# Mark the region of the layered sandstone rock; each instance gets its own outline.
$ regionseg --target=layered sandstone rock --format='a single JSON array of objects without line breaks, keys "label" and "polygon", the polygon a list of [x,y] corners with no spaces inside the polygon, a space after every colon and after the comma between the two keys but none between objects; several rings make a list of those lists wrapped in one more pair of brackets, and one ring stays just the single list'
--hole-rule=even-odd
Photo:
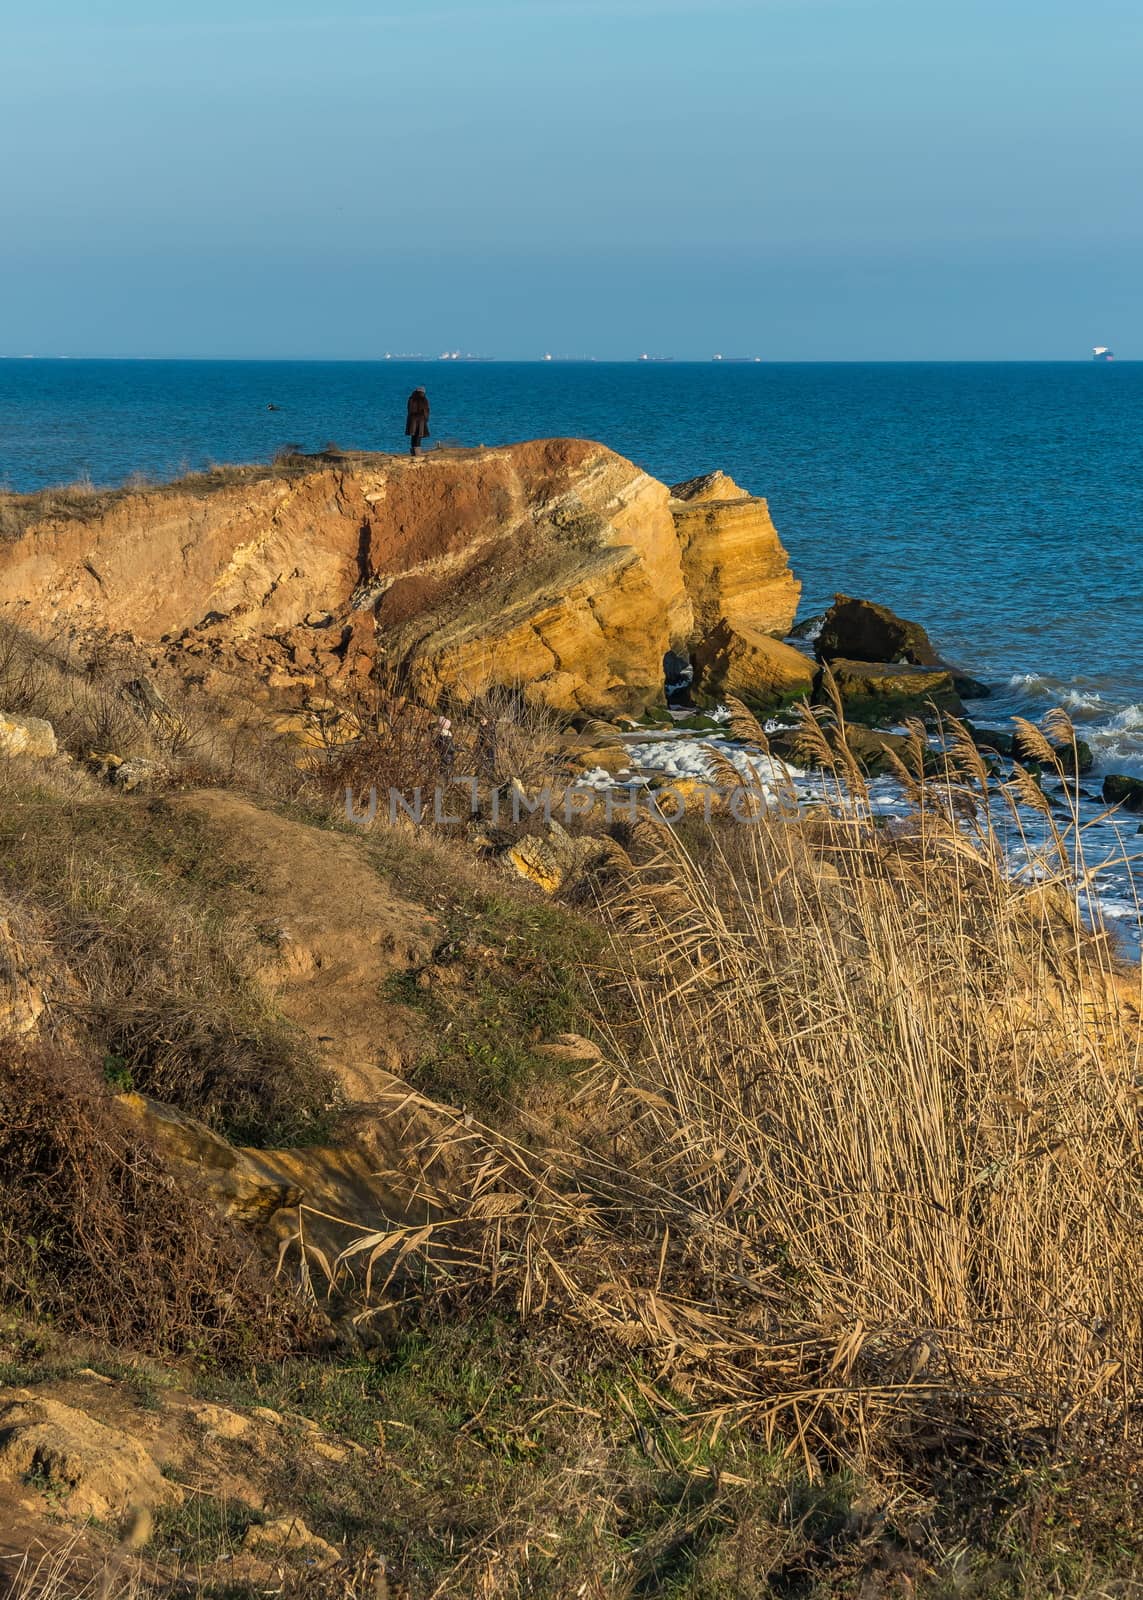
[{"label": "layered sandstone rock", "polygon": [[795,697],[808,695],[814,684],[814,664],[801,652],[779,640],[746,624],[733,625],[723,619],[701,639],[694,651],[695,689],[704,697],[715,698],[727,694],[734,695],[754,710],[765,712]]},{"label": "layered sandstone rock", "polygon": [[793,623],[801,586],[790,570],[788,558],[770,516],[767,502],[742,490],[724,473],[718,472],[677,485],[671,491],[671,507],[680,546],[685,582],[694,607],[696,631],[700,639],[724,621],[734,629],[755,634],[785,635]]},{"label": "layered sandstone rock", "polygon": [[495,686],[519,687],[529,698],[568,713],[637,713],[663,698],[666,652],[703,651],[708,692],[739,691],[756,703],[805,691],[809,680],[803,663],[758,641],[790,627],[799,591],[765,504],[719,473],[668,489],[604,446],[581,440],[547,440],[488,450],[439,452],[421,460],[365,454],[314,459],[311,466],[124,493],[87,518],[46,519],[0,549],[0,615],[39,633],[143,644],[193,683],[253,694],[280,714],[282,732],[305,743],[328,744],[328,719],[314,732],[307,713],[319,701],[327,711],[382,674],[393,676],[421,702],[471,698]]},{"label": "layered sandstone rock", "polygon": [[476,694],[495,684],[519,685],[535,699],[566,710],[638,709],[661,696],[663,653],[691,636],[693,617],[665,487],[603,446],[578,440],[557,440],[422,458],[356,456],[309,471],[190,491],[172,487],[125,496],[90,521],[46,520],[0,550],[0,613],[40,631],[107,632],[163,643],[168,653],[201,659],[201,670],[260,677],[270,691],[325,682],[361,684],[378,660],[404,673],[420,698]]}]

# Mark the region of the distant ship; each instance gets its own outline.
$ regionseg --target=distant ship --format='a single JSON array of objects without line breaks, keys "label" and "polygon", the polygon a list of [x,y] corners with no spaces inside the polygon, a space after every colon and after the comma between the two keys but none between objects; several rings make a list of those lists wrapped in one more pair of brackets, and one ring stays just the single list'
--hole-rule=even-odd
[{"label": "distant ship", "polygon": [[1113,352],[1110,348],[1103,346],[1093,347],[1092,359],[1097,362],[1111,362],[1114,358]]},{"label": "distant ship", "polygon": [[640,362],[651,363],[669,363],[675,360],[673,356],[652,355],[644,353],[638,358]]}]

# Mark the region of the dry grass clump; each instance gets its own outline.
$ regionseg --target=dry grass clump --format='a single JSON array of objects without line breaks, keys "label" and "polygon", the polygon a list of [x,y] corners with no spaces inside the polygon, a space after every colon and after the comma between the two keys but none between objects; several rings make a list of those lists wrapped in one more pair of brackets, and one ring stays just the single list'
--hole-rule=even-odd
[{"label": "dry grass clump", "polygon": [[82,656],[67,642],[40,639],[8,623],[0,623],[0,710],[50,721],[63,748],[83,762],[109,754],[150,764],[149,788],[209,783],[242,788],[288,800],[304,798],[312,789],[307,777],[290,761],[288,752],[265,740],[265,719],[242,698],[226,704],[189,696],[173,684],[160,691],[134,654],[117,656],[113,649],[94,646]]},{"label": "dry grass clump", "polygon": [[52,1320],[62,1329],[151,1353],[228,1354],[285,1352],[314,1339],[316,1324],[248,1243],[224,1222],[211,1202],[174,1182],[164,1161],[139,1132],[124,1125],[93,1069],[69,1054],[0,1037],[0,1169],[4,1175],[4,1206],[0,1218],[0,1301],[17,1310]]},{"label": "dry grass clump", "polygon": [[[433,1132],[408,1139],[406,1180],[420,1187],[424,1221],[352,1239],[331,1275],[365,1265],[373,1299],[507,1297],[525,1317],[551,1311],[586,1340],[633,1352],[701,1408],[792,1430],[812,1467],[817,1449],[857,1456],[889,1437],[917,1452],[992,1428],[1045,1437],[1077,1425],[1139,1441],[1143,1363],[1143,1197],[1140,1178],[1141,1044],[1138,983],[1114,967],[1105,939],[1084,931],[1074,905],[1083,852],[1077,824],[1053,824],[1033,882],[1012,879],[979,787],[990,780],[959,724],[941,780],[905,770],[913,814],[886,827],[872,819],[843,732],[806,725],[844,781],[837,806],[817,816],[728,829],[710,842],[702,869],[669,829],[647,822],[636,831],[641,864],[602,909],[629,959],[627,982],[642,1038],[614,1043],[614,1059],[583,1093],[591,1135],[542,1159],[464,1117],[402,1102],[395,1115],[437,1115]],[[1041,791],[1019,770],[1004,794],[1016,820]]]},{"label": "dry grass clump", "polygon": [[41,521],[60,518],[90,520],[108,506],[116,496],[116,491],[97,489],[89,477],[83,477],[70,484],[27,494],[20,494],[0,489],[0,540],[16,539],[30,527]]}]

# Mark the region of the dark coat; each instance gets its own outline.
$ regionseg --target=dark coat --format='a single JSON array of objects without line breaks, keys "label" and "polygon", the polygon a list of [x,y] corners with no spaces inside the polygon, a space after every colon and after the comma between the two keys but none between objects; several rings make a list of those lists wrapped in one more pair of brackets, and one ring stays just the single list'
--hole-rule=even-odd
[{"label": "dark coat", "polygon": [[430,404],[426,394],[418,390],[410,395],[407,406],[406,435],[421,438],[430,436],[429,422],[430,412]]}]

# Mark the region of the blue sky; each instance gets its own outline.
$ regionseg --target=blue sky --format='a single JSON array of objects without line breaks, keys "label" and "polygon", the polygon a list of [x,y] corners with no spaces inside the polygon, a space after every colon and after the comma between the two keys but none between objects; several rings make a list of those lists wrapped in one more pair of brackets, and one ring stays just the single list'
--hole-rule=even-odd
[{"label": "blue sky", "polygon": [[332,1],[210,0],[40,0],[36,8],[0,0],[5,61],[0,104],[0,353],[354,358],[451,348],[501,355],[759,354],[776,359],[1065,358],[1110,341],[1121,355],[1143,354],[1142,8],[1131,0],[514,0]]}]

